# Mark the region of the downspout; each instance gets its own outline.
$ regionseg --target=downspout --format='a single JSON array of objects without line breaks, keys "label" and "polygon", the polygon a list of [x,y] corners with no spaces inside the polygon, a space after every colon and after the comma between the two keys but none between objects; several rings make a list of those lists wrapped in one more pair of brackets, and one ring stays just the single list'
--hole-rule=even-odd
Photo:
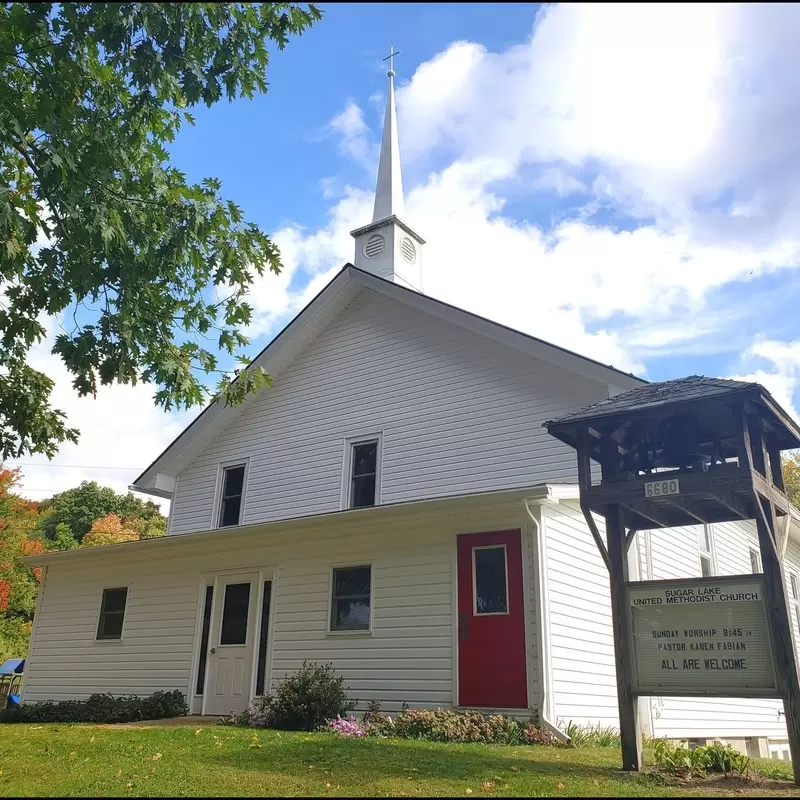
[{"label": "downspout", "polygon": [[571,743],[571,738],[554,724],[549,718],[552,702],[549,677],[551,671],[549,643],[547,633],[549,627],[548,600],[545,589],[547,582],[546,559],[546,549],[543,533],[543,527],[532,511],[527,498],[523,498],[525,509],[535,527],[537,572],[536,577],[537,637],[539,683],[540,689],[538,699],[539,716],[542,726],[557,739],[566,744]]}]

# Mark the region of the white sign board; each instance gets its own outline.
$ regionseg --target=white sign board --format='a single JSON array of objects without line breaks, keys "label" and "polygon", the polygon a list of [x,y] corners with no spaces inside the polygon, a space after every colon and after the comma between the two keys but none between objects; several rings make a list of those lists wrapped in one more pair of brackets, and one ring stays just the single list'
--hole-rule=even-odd
[{"label": "white sign board", "polygon": [[763,589],[763,578],[753,575],[637,583],[627,584],[634,653],[634,691],[639,694],[667,695],[778,696],[774,663]]}]

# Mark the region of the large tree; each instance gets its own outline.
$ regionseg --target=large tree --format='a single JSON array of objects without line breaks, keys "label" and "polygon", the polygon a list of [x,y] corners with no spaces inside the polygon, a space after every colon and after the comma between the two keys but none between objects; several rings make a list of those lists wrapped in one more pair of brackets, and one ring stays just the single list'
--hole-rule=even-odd
[{"label": "large tree", "polygon": [[109,515],[114,515],[125,520],[128,527],[132,527],[143,539],[166,534],[166,518],[161,515],[159,506],[151,501],[144,501],[131,493],[119,494],[109,487],[102,486],[94,481],[84,481],[77,487],[58,493],[39,503],[40,518],[38,524],[38,530],[49,542],[58,543],[53,545],[55,549],[63,549],[69,546],[68,542],[59,541],[59,533],[62,540],[68,532],[78,544],[89,531],[96,521]]},{"label": "large tree", "polygon": [[34,538],[37,515],[37,504],[18,496],[15,492],[19,479],[19,469],[6,469],[0,464],[0,663],[11,656],[24,657],[30,632],[40,571],[23,566],[19,560],[23,556],[43,552],[42,543]]},{"label": "large tree", "polygon": [[193,185],[171,162],[166,148],[184,124],[194,124],[189,108],[266,92],[270,42],[280,49],[321,17],[316,6],[277,3],[0,3],[0,292],[0,459],[39,451],[51,456],[63,440],[75,441],[78,434],[50,403],[52,381],[26,361],[30,347],[44,336],[43,316],[62,315],[61,328],[52,350],[62,358],[80,395],[95,393],[98,384],[148,382],[156,384],[155,401],[166,409],[202,403],[208,395],[203,383],[209,373],[219,374],[215,394],[227,403],[240,402],[248,392],[269,382],[263,370],[221,370],[214,348],[240,359],[247,341],[241,330],[252,318],[246,295],[255,276],[280,269],[278,249],[255,224],[245,221],[241,208],[220,196],[220,183],[212,177]]}]

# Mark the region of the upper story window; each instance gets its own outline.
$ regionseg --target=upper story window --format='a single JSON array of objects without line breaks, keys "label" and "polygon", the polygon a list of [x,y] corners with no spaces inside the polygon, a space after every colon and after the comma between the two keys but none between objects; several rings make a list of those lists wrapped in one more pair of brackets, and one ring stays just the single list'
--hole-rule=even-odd
[{"label": "upper story window", "polygon": [[245,464],[227,466],[223,469],[221,495],[219,509],[218,527],[234,526],[240,524],[243,503],[245,470]]},{"label": "upper story window", "polygon": [[350,456],[348,504],[349,508],[356,508],[374,506],[377,501],[379,482],[379,463],[380,441],[377,437],[372,439],[352,442],[350,446]]},{"label": "upper story window", "polygon": [[697,528],[697,540],[702,577],[708,577],[713,576],[716,572],[714,561],[713,540],[713,530],[710,525],[705,524]]},{"label": "upper story window", "polygon": [[751,573],[758,573],[762,572],[762,568],[761,555],[759,549],[750,547],[749,551],[751,568]]},{"label": "upper story window", "polygon": [[128,591],[127,587],[104,589],[102,597],[100,614],[96,638],[100,640],[121,640]]}]

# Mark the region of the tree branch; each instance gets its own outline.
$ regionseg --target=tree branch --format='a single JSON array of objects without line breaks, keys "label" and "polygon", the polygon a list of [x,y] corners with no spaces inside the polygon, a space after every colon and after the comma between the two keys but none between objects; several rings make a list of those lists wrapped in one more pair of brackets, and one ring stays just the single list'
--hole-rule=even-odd
[{"label": "tree branch", "polygon": [[30,169],[38,180],[43,194],[53,215],[60,226],[64,227],[64,223],[54,203],[44,189],[44,182],[35,164],[24,147],[13,139],[10,140],[11,145],[24,159]]}]

